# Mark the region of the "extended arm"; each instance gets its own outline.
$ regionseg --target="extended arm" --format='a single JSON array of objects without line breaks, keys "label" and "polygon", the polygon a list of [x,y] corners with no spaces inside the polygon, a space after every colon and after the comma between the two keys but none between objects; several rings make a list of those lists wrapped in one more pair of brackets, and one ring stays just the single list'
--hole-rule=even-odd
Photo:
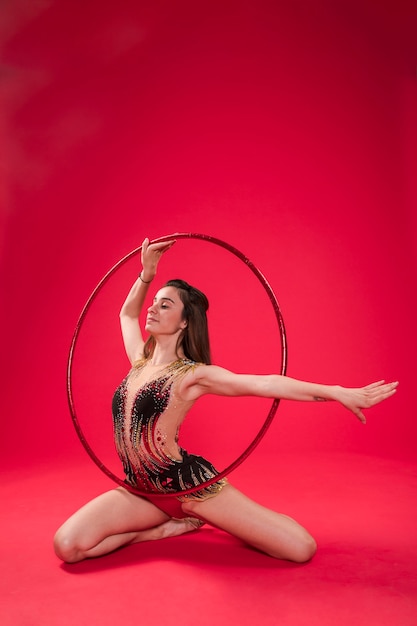
[{"label": "extended arm", "polygon": [[337,401],[350,410],[364,423],[367,423],[362,409],[369,408],[393,395],[399,382],[389,383],[379,381],[361,388],[348,388],[337,385],[326,385],[301,381],[286,376],[276,375],[256,375],[236,374],[216,366],[199,366],[196,370],[188,391],[196,398],[200,395],[211,394],[230,396],[257,396],[269,398],[278,398],[299,401]]},{"label": "extended arm", "polygon": [[142,310],[149,287],[156,273],[158,263],[162,254],[172,246],[174,241],[165,242],[157,244],[150,244],[149,239],[145,238],[142,245],[141,255],[142,265],[142,270],[129,292],[120,312],[120,321],[124,345],[128,358],[132,364],[143,356],[144,341],[138,319]]}]

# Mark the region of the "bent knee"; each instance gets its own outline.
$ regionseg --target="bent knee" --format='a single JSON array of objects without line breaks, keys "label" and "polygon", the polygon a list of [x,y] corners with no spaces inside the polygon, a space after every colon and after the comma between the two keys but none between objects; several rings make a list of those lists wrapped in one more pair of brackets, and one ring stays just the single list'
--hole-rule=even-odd
[{"label": "bent knee", "polygon": [[313,537],[308,536],[298,545],[295,551],[294,556],[291,560],[298,563],[304,563],[310,561],[314,556],[317,550],[317,544]]},{"label": "bent knee", "polygon": [[82,559],[79,546],[77,544],[71,536],[61,529],[59,529],[55,535],[53,543],[55,554],[63,561],[67,563],[74,563]]},{"label": "bent knee", "polygon": [[290,546],[283,547],[282,544],[275,549],[266,550],[268,554],[276,559],[287,560],[297,563],[305,563],[311,560],[317,551],[317,545],[313,537],[309,536],[297,541],[297,543]]}]

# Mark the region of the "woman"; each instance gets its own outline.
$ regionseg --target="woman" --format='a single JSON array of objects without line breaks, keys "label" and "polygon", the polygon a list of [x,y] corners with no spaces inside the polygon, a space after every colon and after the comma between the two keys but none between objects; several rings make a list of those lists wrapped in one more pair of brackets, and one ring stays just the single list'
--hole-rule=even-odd
[{"label": "woman", "polygon": [[139,542],[178,535],[195,529],[207,522],[230,533],[273,557],[302,563],[311,559],[316,550],[315,541],[307,531],[291,518],[267,509],[246,497],[224,479],[175,500],[181,512],[173,516],[158,498],[152,499],[151,492],[166,493],[184,490],[202,483],[217,475],[215,468],[203,458],[190,455],[178,446],[177,437],[179,428],[187,413],[198,398],[205,394],[232,396],[256,396],[303,401],[338,401],[365,423],[363,408],[368,408],[395,394],[398,382],[386,384],[382,381],[357,389],[309,383],[278,375],[239,375],[210,364],[206,311],[209,303],[203,293],[182,281],[170,281],[157,292],[147,314],[145,329],[150,335],[145,343],[138,324],[138,320],[150,284],[154,278],[160,258],[175,242],[151,244],[146,238],[142,245],[142,271],[129,293],[120,312],[120,320],[125,349],[133,367],[116,392],[113,401],[113,415],[116,446],[126,474],[126,482],[150,493],[149,498],[139,497],[121,486],[103,494],[84,506],[64,523],[55,535],[55,551],[60,558],[69,563],[103,555],[123,546]]}]

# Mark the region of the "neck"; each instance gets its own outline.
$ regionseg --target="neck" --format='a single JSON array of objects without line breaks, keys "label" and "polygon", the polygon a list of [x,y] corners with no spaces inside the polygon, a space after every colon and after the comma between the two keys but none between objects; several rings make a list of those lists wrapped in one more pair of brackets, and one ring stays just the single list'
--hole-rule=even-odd
[{"label": "neck", "polygon": [[163,348],[157,344],[155,348],[151,358],[149,360],[150,364],[154,366],[158,366],[167,365],[185,357],[184,353],[181,349],[177,352],[173,349]]}]

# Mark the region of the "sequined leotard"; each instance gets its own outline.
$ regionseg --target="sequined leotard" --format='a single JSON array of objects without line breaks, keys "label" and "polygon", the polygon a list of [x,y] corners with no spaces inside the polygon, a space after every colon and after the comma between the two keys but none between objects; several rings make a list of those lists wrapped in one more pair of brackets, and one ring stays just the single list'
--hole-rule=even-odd
[{"label": "sequined leotard", "polygon": [[[210,462],[200,456],[189,454],[177,445],[178,429],[172,419],[176,406],[172,408],[172,389],[174,382],[199,364],[187,359],[180,359],[162,370],[157,376],[141,386],[135,386],[135,382],[146,363],[142,361],[135,365],[115,392],[112,405],[115,445],[126,475],[126,482],[142,491],[165,493],[179,492],[197,486],[218,475],[217,471]],[[204,499],[216,495],[228,481],[222,479],[189,495],[177,496],[180,501],[192,499]],[[170,440],[174,442],[174,450],[170,449]]]}]

